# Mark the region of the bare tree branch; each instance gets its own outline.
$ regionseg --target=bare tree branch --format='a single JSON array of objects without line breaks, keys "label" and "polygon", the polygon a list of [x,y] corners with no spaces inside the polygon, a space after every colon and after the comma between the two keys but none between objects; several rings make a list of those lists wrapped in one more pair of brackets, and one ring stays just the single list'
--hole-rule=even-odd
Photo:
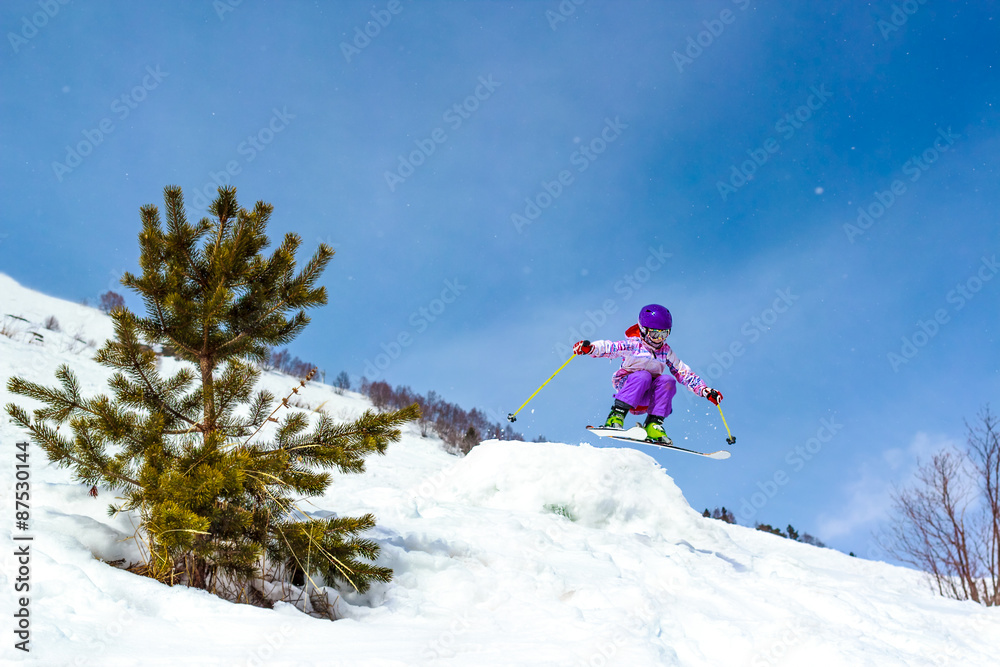
[{"label": "bare tree branch", "polygon": [[920,464],[912,487],[894,490],[891,495],[894,515],[881,541],[889,553],[902,562],[912,565],[928,573],[940,595],[962,600],[970,600],[989,606],[1000,604],[1000,467],[1000,421],[986,407],[979,415],[975,426],[968,426],[968,447],[963,451],[949,448],[935,454],[928,463]]}]

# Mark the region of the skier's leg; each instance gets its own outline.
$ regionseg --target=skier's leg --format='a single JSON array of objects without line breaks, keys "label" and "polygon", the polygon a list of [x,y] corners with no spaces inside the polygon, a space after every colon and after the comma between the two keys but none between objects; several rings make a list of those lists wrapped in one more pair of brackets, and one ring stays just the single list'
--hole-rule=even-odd
[{"label": "skier's leg", "polygon": [[625,381],[615,396],[616,402],[620,401],[631,407],[650,404],[646,399],[648,393],[653,382],[653,377],[648,371],[640,370],[631,373],[626,377]]},{"label": "skier's leg", "polygon": [[606,428],[624,428],[624,420],[629,410],[637,406],[650,404],[645,399],[652,382],[652,375],[647,371],[638,371],[628,375],[615,397],[615,403],[605,423]]},{"label": "skier's leg", "polygon": [[672,410],[672,400],[676,393],[676,381],[670,374],[663,374],[652,380],[649,415],[659,417],[661,420],[671,414]]},{"label": "skier's leg", "polygon": [[670,443],[671,441],[664,431],[662,424],[665,417],[670,415],[672,411],[672,400],[676,392],[676,380],[670,375],[664,374],[655,378],[650,389],[650,409],[644,426],[649,440],[659,443]]}]

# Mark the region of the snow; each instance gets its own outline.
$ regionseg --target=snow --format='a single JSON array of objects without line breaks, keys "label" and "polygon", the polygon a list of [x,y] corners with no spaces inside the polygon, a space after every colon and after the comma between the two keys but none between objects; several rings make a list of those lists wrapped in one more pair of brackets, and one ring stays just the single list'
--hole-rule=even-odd
[{"label": "snow", "polygon": [[[0,602],[2,608],[0,664],[57,665],[629,665],[901,665],[993,665],[1000,640],[1000,611],[936,596],[920,573],[700,517],[665,470],[639,450],[574,444],[486,441],[462,458],[445,453],[438,439],[422,437],[413,425],[385,456],[371,458],[363,475],[337,475],[327,495],[300,504],[307,513],[376,514],[379,525],[371,534],[382,546],[381,563],[396,571],[392,583],[374,585],[367,594],[331,594],[339,621],[317,620],[284,603],[271,610],[229,603],[203,591],[166,586],[101,561],[140,558],[129,516],[108,517],[109,491],[94,499],[31,444],[30,592],[15,593],[18,570],[14,525],[15,443],[26,438],[6,417],[0,425],[0,444],[8,462],[0,466],[0,494],[7,509],[0,552]],[[113,333],[108,319],[98,311],[32,292],[0,273],[0,315],[8,315],[0,342],[0,403],[29,404],[5,390],[11,374],[53,386],[57,366],[68,362],[79,376],[86,396],[105,391],[109,372],[92,361],[94,347]],[[364,397],[311,382],[300,394],[301,404],[346,419],[370,406]],[[17,597],[30,597],[30,654],[14,649]],[[276,395],[286,395],[295,381],[278,373],[265,373],[261,382]],[[41,327],[50,314],[60,320],[61,334]],[[706,466],[739,465],[739,455],[726,462],[705,461]]]}]

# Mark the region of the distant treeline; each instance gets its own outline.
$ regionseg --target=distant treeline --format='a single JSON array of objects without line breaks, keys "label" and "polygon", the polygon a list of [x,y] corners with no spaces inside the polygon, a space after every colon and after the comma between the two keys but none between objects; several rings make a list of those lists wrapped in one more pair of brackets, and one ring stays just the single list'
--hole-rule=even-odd
[{"label": "distant treeline", "polygon": [[[363,377],[357,391],[369,397],[376,408],[382,410],[395,410],[416,403],[420,406],[421,416],[419,423],[422,435],[427,436],[432,431],[442,438],[450,452],[465,454],[482,441],[488,439],[511,440],[524,440],[524,436],[507,425],[491,421],[485,413],[475,408],[468,411],[439,397],[434,391],[429,391],[426,396],[418,394],[408,387],[400,386],[394,388],[384,381],[371,382]],[[346,374],[342,373],[338,381]]]},{"label": "distant treeline", "polygon": [[301,360],[297,357],[292,357],[286,348],[278,352],[272,352],[269,363],[263,365],[266,370],[276,370],[295,377],[305,377],[316,365]]},{"label": "distant treeline", "polygon": [[[453,453],[467,454],[470,450],[484,440],[490,439],[507,440],[524,440],[524,436],[514,430],[507,424],[491,421],[484,412],[475,408],[466,410],[455,404],[445,401],[433,391],[421,396],[405,385],[394,387],[383,381],[370,381],[363,376],[359,386],[353,386],[349,375],[343,371],[334,378],[333,385],[338,392],[354,390],[368,397],[377,410],[398,410],[415,403],[419,405],[421,412],[419,423],[422,435],[426,437],[435,432],[444,442],[447,449]],[[296,377],[305,376],[315,365],[293,356],[285,349],[271,354],[269,362],[263,366],[268,370],[277,370]],[[535,441],[544,441],[545,437],[538,437]],[[326,376],[320,371],[321,378]]]},{"label": "distant treeline", "polygon": [[[755,530],[766,532],[796,541],[815,546],[822,547],[826,546],[823,542],[807,533],[799,533],[794,527],[789,524],[785,530],[773,527],[769,524],[759,523],[759,522],[754,525]],[[703,513],[703,517],[717,519],[733,525],[739,525],[733,512],[724,507],[720,508],[717,507],[711,512],[706,508]]]}]

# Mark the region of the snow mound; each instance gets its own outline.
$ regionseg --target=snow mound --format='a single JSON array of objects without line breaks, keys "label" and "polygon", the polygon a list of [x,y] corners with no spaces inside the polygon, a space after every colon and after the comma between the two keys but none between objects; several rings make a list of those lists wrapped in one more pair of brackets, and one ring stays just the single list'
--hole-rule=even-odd
[{"label": "snow mound", "polygon": [[478,507],[524,512],[548,512],[560,515],[583,526],[621,533],[636,533],[658,538],[665,535],[704,530],[705,522],[688,504],[680,490],[669,476],[651,457],[632,449],[596,448],[585,443],[578,446],[555,443],[528,443],[491,440],[478,446],[445,474],[437,499]]}]

